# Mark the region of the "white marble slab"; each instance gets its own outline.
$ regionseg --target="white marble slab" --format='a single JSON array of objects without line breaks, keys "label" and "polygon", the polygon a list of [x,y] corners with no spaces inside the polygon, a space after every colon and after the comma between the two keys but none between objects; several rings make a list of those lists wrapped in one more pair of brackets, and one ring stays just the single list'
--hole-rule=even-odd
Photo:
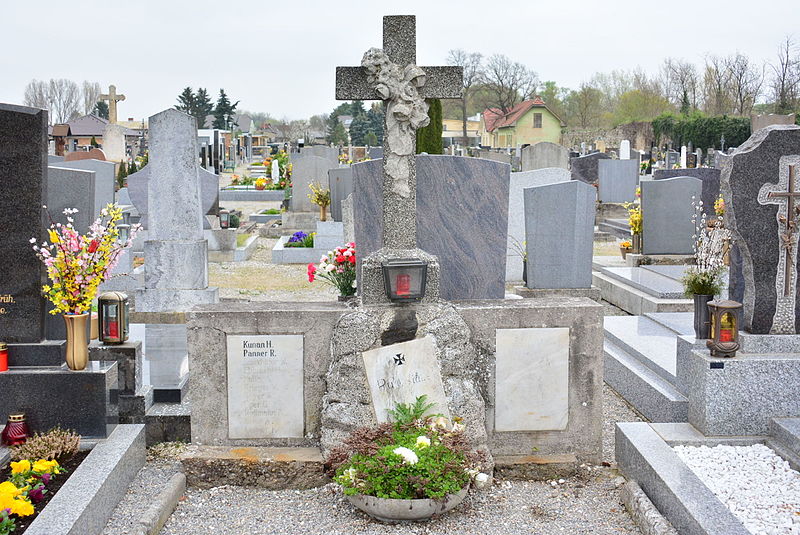
[{"label": "white marble slab", "polygon": [[228,418],[229,439],[272,438],[300,438],[304,436],[303,335],[228,335],[227,340]]},{"label": "white marble slab", "polygon": [[428,413],[433,414],[441,414],[450,417],[438,362],[436,357],[434,341],[431,336],[363,352],[363,359],[376,417],[379,422],[389,422],[388,410],[394,409],[397,403],[413,403],[418,396],[426,395],[428,402],[436,404]]},{"label": "white marble slab", "polygon": [[569,328],[525,328],[521,329],[496,329],[496,357],[495,432],[564,430],[568,424],[569,394]]}]

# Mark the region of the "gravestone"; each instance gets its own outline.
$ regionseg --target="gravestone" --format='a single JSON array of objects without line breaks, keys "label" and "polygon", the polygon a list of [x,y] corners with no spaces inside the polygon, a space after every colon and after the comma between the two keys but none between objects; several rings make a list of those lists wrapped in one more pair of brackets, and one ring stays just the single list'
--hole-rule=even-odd
[{"label": "gravestone", "polygon": [[51,166],[47,171],[47,205],[49,214],[56,223],[67,224],[66,215],[62,213],[65,208],[76,209],[79,211],[72,215],[74,228],[81,234],[86,234],[91,224],[99,215],[99,211],[95,213],[96,172],[87,170],[63,168]]},{"label": "gravestone", "polygon": [[590,288],[592,280],[591,272],[596,192],[595,188],[580,181],[558,183],[524,189],[527,262],[527,287],[532,288],[558,289],[563,288]]},{"label": "gravestone", "polygon": [[692,177],[676,177],[659,180],[642,181],[642,254],[659,254],[692,255],[694,242],[698,231],[692,219],[696,209],[691,205],[701,199],[702,181]]},{"label": "gravestone", "polygon": [[[128,197],[139,213],[143,229],[148,229],[148,192],[152,174],[152,169],[149,164],[127,177],[128,186],[127,191]],[[219,176],[198,166],[198,176],[200,184],[201,206],[204,214],[212,216],[219,215]],[[212,228],[207,219],[202,217],[203,229]]]},{"label": "gravestone", "polygon": [[110,84],[108,93],[100,94],[98,98],[99,100],[108,102],[109,120],[109,124],[116,124],[118,119],[117,106],[117,102],[123,101],[126,99],[126,95],[116,93],[116,87]]},{"label": "gravestone", "polygon": [[549,431],[566,429],[569,418],[569,364],[570,328],[538,328],[516,329],[496,329],[495,432],[531,431]]},{"label": "gravestone", "polygon": [[558,168],[569,169],[569,153],[567,149],[559,144],[548,142],[539,142],[521,149],[521,171],[527,171],[546,168]]},{"label": "gravestone", "polygon": [[64,161],[64,156],[52,155],[48,155],[48,164],[57,164]]},{"label": "gravestone", "polygon": [[604,153],[598,152],[576,158],[570,159],[570,169],[573,180],[579,180],[591,184],[596,184],[598,180],[598,161],[604,159],[610,159],[610,156]]},{"label": "gravestone", "polygon": [[508,215],[508,238],[506,268],[506,281],[522,281],[523,260],[519,253],[518,248],[524,249],[525,230],[524,189],[531,187],[561,182],[570,181],[570,174],[568,170],[561,168],[547,168],[530,171],[511,173],[510,177]]},{"label": "gravestone", "polygon": [[113,162],[89,159],[70,162],[61,162],[55,165],[61,168],[81,169],[95,172],[94,206],[93,213],[95,218],[99,215],[100,211],[109,204],[115,202],[115,186],[116,182],[115,171],[115,166]]},{"label": "gravestone", "polygon": [[598,200],[605,203],[620,203],[633,202],[636,197],[636,191],[639,180],[639,166],[638,161],[630,159],[618,160],[598,160],[598,188],[597,192]]},{"label": "gravestone", "polygon": [[105,128],[103,135],[103,151],[107,161],[116,162],[120,162],[127,161],[126,140],[125,136],[126,128],[117,124],[109,123]]},{"label": "gravestone", "polygon": [[330,212],[333,220],[339,222],[343,221],[342,216],[342,201],[354,191],[352,170],[349,166],[340,168],[328,169],[328,183],[331,194],[331,199]]},{"label": "gravestone", "polygon": [[383,158],[383,147],[370,147],[368,153],[368,158],[371,159],[379,159]]},{"label": "gravestone", "polygon": [[309,186],[313,183],[319,183],[323,188],[328,182],[328,170],[333,166],[327,159],[312,155],[309,155],[293,160],[292,175],[292,191],[291,210],[297,212],[314,212],[319,210],[318,206],[312,203],[308,197],[311,192]]},{"label": "gravestone", "polygon": [[680,167],[682,168],[686,168],[687,166],[687,148],[685,145],[681,147],[680,156]]},{"label": "gravestone", "polygon": [[627,160],[631,159],[631,148],[629,140],[623,140],[620,142],[619,155],[619,160]]},{"label": "gravestone", "polygon": [[74,161],[92,159],[103,161],[110,160],[106,156],[105,152],[101,149],[97,148],[93,148],[88,151],[77,151],[71,152],[67,154],[63,157],[63,161],[67,162]]},{"label": "gravestone", "polygon": [[341,201],[344,242],[347,243],[355,242],[355,229],[353,209],[353,194],[351,194]]},{"label": "gravestone", "polygon": [[276,438],[302,438],[304,434],[303,335],[235,335],[227,337],[228,430],[228,438],[233,439]]},{"label": "gravestone", "polygon": [[427,396],[427,402],[435,404],[430,411],[431,414],[439,413],[449,418],[447,398],[445,394],[440,370],[436,355],[436,345],[430,336],[362,352],[362,357],[371,395],[374,413],[377,421],[381,423],[391,421],[388,412],[399,403],[411,404],[421,395]]},{"label": "gravestone", "polygon": [[666,170],[674,170],[675,166],[680,164],[680,153],[673,151],[667,151],[666,156]]},{"label": "gravestone", "polygon": [[178,110],[169,109],[150,117],[150,154],[148,166],[153,177],[148,182],[148,239],[144,246],[146,260],[144,288],[136,291],[136,312],[184,311],[198,304],[217,302],[217,288],[208,288],[207,242],[203,237],[203,225],[204,213],[198,173],[196,135],[196,122],[193,117]]},{"label": "gravestone", "polygon": [[[440,155],[418,155],[416,159],[417,168],[416,225],[419,230],[416,240],[417,247],[432,255],[438,256],[442,272],[448,275],[441,280],[440,292],[443,299],[503,299],[505,292],[505,265],[508,223],[507,216],[509,194],[510,170],[508,165],[483,159]],[[383,180],[382,159],[353,164],[355,237],[361,258],[379,249],[384,222],[381,207]],[[476,261],[480,258],[494,259],[490,262]]]},{"label": "gravestone", "polygon": [[721,171],[723,169],[725,162],[729,160],[730,156],[722,151],[716,151],[715,154],[714,164],[714,168],[715,168]]},{"label": "gravestone", "polygon": [[335,167],[339,165],[339,160],[338,160],[340,152],[338,148],[324,145],[315,145],[311,146],[307,146],[300,150],[300,159],[308,155],[319,157],[328,162],[329,167]]},{"label": "gravestone", "polygon": [[690,169],[695,169],[698,165],[697,161],[698,163],[697,155],[696,153],[688,153],[686,156],[686,167]]},{"label": "gravestone", "polygon": [[[756,131],[730,158],[722,172],[721,187],[726,203],[726,219],[741,256],[741,271],[743,278],[743,328],[753,334],[794,334],[800,332],[800,301],[797,297],[798,235],[796,231],[800,177],[800,127],[792,125],[768,126]],[[737,275],[732,268],[731,279]]]},{"label": "gravestone", "polygon": [[702,194],[701,196],[705,213],[713,218],[714,211],[713,207],[715,202],[719,195],[720,189],[720,170],[711,168],[696,168],[694,169],[672,169],[656,170],[653,175],[653,179],[657,180],[682,176],[688,176],[700,179],[702,182]]}]

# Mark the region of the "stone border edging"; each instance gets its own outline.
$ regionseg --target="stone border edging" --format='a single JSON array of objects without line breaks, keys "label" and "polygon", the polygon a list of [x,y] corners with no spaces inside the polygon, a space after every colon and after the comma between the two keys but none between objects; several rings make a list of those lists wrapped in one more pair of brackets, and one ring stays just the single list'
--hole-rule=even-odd
[{"label": "stone border edging", "polygon": [[154,501],[141,516],[139,520],[139,526],[134,533],[136,535],[157,535],[161,530],[176,508],[179,501],[186,491],[186,476],[182,473],[177,473],[172,476],[163,489],[156,497]]},{"label": "stone border edging", "polygon": [[674,528],[661,514],[635,481],[628,481],[621,490],[621,499],[626,508],[633,519],[644,535],[678,535],[678,533]]}]

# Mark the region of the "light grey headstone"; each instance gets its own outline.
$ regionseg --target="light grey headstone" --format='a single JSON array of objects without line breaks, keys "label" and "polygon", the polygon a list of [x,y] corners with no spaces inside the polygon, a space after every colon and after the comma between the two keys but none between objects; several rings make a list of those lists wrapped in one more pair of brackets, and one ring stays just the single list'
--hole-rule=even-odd
[{"label": "light grey headstone", "polygon": [[639,174],[639,162],[631,159],[619,160],[598,160],[598,198],[601,202],[610,203],[634,202]]},{"label": "light grey headstone", "polygon": [[129,191],[127,187],[117,190],[117,203],[122,206],[129,206],[134,205],[130,197]]},{"label": "light grey headstone", "polygon": [[331,194],[331,201],[330,210],[332,219],[339,222],[343,221],[342,216],[342,201],[354,191],[352,170],[349,166],[340,168],[328,169],[328,182]]},{"label": "light grey headstone", "polygon": [[631,146],[629,140],[623,140],[620,142],[619,155],[619,160],[627,160],[631,159]]},{"label": "light grey headstone", "polygon": [[344,237],[345,243],[355,242],[355,231],[353,209],[353,194],[349,194],[345,199],[343,199],[341,204],[342,208],[342,217]]},{"label": "light grey headstone", "polygon": [[[152,169],[149,164],[142,169],[127,177],[128,184],[127,193],[130,200],[141,216],[141,223],[144,229],[148,229],[148,185],[151,179]],[[200,181],[202,210],[205,215],[218,215],[219,193],[219,176],[198,166],[198,176]],[[211,229],[210,225],[204,216],[203,221],[203,229]]]},{"label": "light grey headstone", "polygon": [[569,152],[567,148],[555,143],[547,142],[539,142],[521,149],[521,167],[522,171],[526,171],[547,168],[558,168],[569,169]]},{"label": "light grey headstone", "polygon": [[115,174],[115,163],[108,161],[104,161],[91,159],[66,162],[60,162],[58,166],[64,168],[85,169],[83,170],[95,171],[94,216],[97,217],[102,209],[110,203],[114,203],[114,196],[116,179]]},{"label": "light grey headstone", "polygon": [[528,188],[524,190],[528,279],[527,284],[529,288],[591,288],[594,222],[596,191],[594,187],[581,181],[572,181]]},{"label": "light grey headstone", "polygon": [[312,204],[307,195],[311,192],[309,185],[316,182],[323,186],[327,184],[328,180],[328,170],[333,167],[328,160],[312,155],[307,155],[297,159],[293,158],[292,177],[292,191],[291,210],[297,212],[315,212],[319,209],[316,205]]},{"label": "light grey headstone", "polygon": [[658,180],[683,176],[688,176],[700,179],[703,183],[702,192],[703,209],[707,215],[713,217],[714,211],[714,203],[718,197],[720,192],[720,170],[711,168],[693,168],[689,169],[667,169],[654,171],[653,175],[653,179]]},{"label": "light grey headstone", "polygon": [[692,177],[678,177],[659,180],[642,181],[642,250],[643,254],[664,254],[693,255],[693,246],[697,229],[691,219],[696,210],[692,205],[701,199],[702,189],[702,181]]},{"label": "light grey headstone", "polygon": [[680,164],[680,153],[673,151],[667,151],[666,156],[666,170],[672,170],[675,166]]},{"label": "light grey headstone", "polygon": [[103,134],[103,151],[108,161],[115,162],[127,161],[125,130],[126,131],[125,127],[117,124],[107,124]]},{"label": "light grey headstone", "polygon": [[[508,223],[507,219],[510,165],[477,158],[439,155],[418,155],[416,161],[417,177],[417,247],[430,254],[437,256],[441,267],[440,296],[445,300],[468,299],[502,299],[505,294],[505,266]],[[355,239],[360,259],[381,248],[383,228],[382,200],[383,178],[382,159],[353,164]],[[482,258],[493,260],[484,262],[476,260]]]},{"label": "light grey headstone", "polygon": [[338,158],[340,153],[338,148],[322,145],[315,145],[302,148],[300,153],[301,157],[308,155],[319,157],[327,161],[329,166],[332,167],[338,166],[339,163]]},{"label": "light grey headstone", "polygon": [[561,168],[547,168],[530,171],[519,172],[510,174],[508,221],[508,241],[506,267],[506,281],[522,281],[523,260],[518,251],[518,246],[524,249],[525,233],[525,221],[524,198],[523,189],[531,187],[567,181],[571,180],[569,170]]},{"label": "light grey headstone", "polygon": [[48,211],[55,222],[65,224],[67,223],[63,210],[67,208],[79,210],[76,214],[72,215],[74,228],[81,234],[85,234],[91,224],[98,216],[94,211],[94,200],[96,185],[96,175],[95,171],[49,166],[47,170],[47,207]]}]

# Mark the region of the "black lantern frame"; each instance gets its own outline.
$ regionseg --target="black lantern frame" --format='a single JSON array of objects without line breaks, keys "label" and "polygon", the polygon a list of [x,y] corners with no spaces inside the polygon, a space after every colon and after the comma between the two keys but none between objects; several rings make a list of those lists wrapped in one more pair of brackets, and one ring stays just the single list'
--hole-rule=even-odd
[{"label": "black lantern frame", "polygon": [[123,344],[128,340],[129,334],[129,304],[128,297],[125,293],[119,292],[105,292],[98,299],[98,309],[99,341],[104,344],[108,345]]},{"label": "black lantern frame", "polygon": [[417,259],[393,259],[381,263],[385,289],[388,299],[392,302],[412,302],[421,300],[424,296],[426,291],[428,262]]},{"label": "black lantern frame", "polygon": [[742,304],[732,300],[708,301],[710,320],[710,338],[706,343],[712,357],[724,357],[729,358],[735,356],[736,351],[740,349],[739,332],[740,313],[742,308]]},{"label": "black lantern frame", "polygon": [[226,210],[220,210],[219,214],[220,228],[222,229],[226,229],[230,228],[230,211]]}]

